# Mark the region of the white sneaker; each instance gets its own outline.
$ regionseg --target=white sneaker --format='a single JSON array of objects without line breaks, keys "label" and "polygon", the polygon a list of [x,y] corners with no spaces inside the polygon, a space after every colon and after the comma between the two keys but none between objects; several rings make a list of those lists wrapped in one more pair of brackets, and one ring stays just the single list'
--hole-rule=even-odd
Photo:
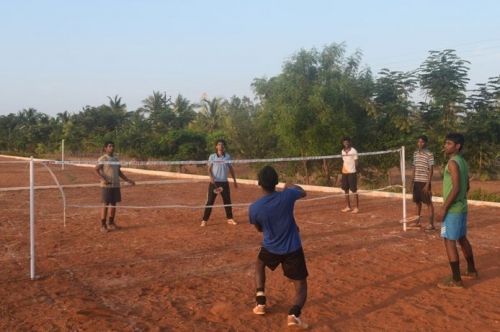
[{"label": "white sneaker", "polygon": [[266,312],[266,305],[257,304],[253,309],[253,313],[257,315],[264,315]]},{"label": "white sneaker", "polygon": [[298,317],[297,317],[294,315],[288,315],[287,319],[287,323],[288,327],[293,327],[301,329],[308,329],[309,325],[304,322]]},{"label": "white sneaker", "polygon": [[228,219],[227,222],[228,224],[233,225],[237,225],[237,222],[233,219]]},{"label": "white sneaker", "polygon": [[340,211],[343,212],[347,212],[351,211],[351,208],[347,207],[345,207],[345,208]]},{"label": "white sneaker", "polygon": [[359,209],[358,208],[354,208],[351,213],[357,214],[358,212],[359,214]]},{"label": "white sneaker", "polygon": [[207,221],[203,220],[202,221],[200,225],[201,227],[205,227],[207,225]]}]

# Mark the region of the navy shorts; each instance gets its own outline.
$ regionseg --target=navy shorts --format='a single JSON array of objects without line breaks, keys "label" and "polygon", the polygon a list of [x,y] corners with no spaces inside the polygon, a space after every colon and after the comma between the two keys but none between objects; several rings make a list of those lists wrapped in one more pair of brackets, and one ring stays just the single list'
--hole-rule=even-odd
[{"label": "navy shorts", "polygon": [[113,205],[121,201],[121,192],[119,187],[114,187],[112,188],[101,188],[101,202],[106,204],[110,204]]},{"label": "navy shorts", "polygon": [[281,264],[285,276],[290,279],[295,280],[302,280],[308,277],[308,271],[306,265],[304,253],[302,247],[297,250],[293,252],[281,255],[272,253],[263,247],[262,247],[259,253],[258,258],[269,268],[273,271],[275,270],[277,266]]},{"label": "navy shorts", "polygon": [[357,173],[352,173],[344,174],[343,172],[341,182],[341,188],[345,191],[352,190],[350,191],[354,193],[357,192]]},{"label": "navy shorts", "polygon": [[431,204],[432,200],[432,197],[431,186],[429,183],[429,191],[425,191],[423,190],[427,183],[423,182],[414,182],[413,185],[413,200],[416,204],[417,203]]}]

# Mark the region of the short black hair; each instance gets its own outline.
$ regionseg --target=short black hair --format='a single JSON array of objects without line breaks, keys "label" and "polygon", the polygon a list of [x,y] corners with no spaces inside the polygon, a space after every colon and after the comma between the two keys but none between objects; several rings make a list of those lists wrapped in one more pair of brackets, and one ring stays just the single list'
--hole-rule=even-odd
[{"label": "short black hair", "polygon": [[464,145],[465,141],[465,140],[464,136],[460,133],[448,133],[445,138],[445,140],[449,140],[455,143],[456,144],[460,144],[460,148],[459,151],[461,151]]},{"label": "short black hair", "polygon": [[114,142],[112,141],[105,141],[103,147],[104,148],[106,148],[109,144],[110,146],[110,144],[114,146]]},{"label": "short black hair", "polygon": [[417,139],[417,140],[421,139],[426,143],[428,143],[428,137],[425,135],[420,135]]},{"label": "short black hair", "polygon": [[215,143],[216,146],[219,142],[220,143],[224,144],[224,147],[226,145],[226,141],[223,139],[217,139]]},{"label": "short black hair", "polygon": [[275,190],[275,188],[278,183],[278,175],[275,169],[271,166],[267,165],[260,170],[258,174],[258,185],[260,186],[267,191],[271,192]]},{"label": "short black hair", "polygon": [[348,136],[344,136],[341,141],[342,144],[344,141],[348,141],[351,142],[351,138]]}]

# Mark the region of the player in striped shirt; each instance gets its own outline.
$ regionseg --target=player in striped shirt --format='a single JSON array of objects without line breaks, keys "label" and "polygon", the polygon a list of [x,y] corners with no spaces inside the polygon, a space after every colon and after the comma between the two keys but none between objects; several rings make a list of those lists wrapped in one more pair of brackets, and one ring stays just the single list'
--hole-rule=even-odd
[{"label": "player in striped shirt", "polygon": [[432,203],[432,199],[431,182],[433,173],[434,157],[432,152],[427,149],[428,138],[424,135],[418,136],[417,145],[418,149],[413,153],[413,171],[412,178],[413,200],[416,204],[416,210],[418,217],[417,225],[419,225],[422,207],[422,203],[427,205],[429,213],[429,224],[426,230],[435,230],[434,223],[434,207]]}]

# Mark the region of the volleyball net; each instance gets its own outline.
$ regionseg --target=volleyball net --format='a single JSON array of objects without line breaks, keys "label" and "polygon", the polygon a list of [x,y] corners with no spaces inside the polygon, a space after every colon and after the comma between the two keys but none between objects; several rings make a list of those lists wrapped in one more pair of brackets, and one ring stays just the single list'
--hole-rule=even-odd
[{"label": "volleyball net", "polygon": [[[3,178],[0,182],[0,196],[22,204],[9,204],[8,208],[14,213],[21,210],[24,217],[29,213],[30,225],[30,276],[35,279],[35,219],[46,223],[59,223],[63,227],[78,227],[81,220],[97,220],[101,207],[101,185],[95,170],[97,160],[11,160],[3,157],[0,161],[0,171],[4,168]],[[117,206],[119,219],[126,215],[140,216],[147,209],[154,215],[154,211],[172,209],[170,214],[193,223],[193,227],[197,227],[206,204],[209,179],[206,160],[196,161],[137,161],[124,159],[119,162],[123,174],[136,182],[135,187],[121,182],[122,200]],[[246,221],[248,206],[263,194],[257,186],[257,173],[263,166],[270,165],[278,171],[280,182],[277,188],[282,188],[286,182],[302,185],[308,193],[307,197],[297,202],[304,209],[338,212],[345,206],[346,195],[340,187],[342,162],[342,155],[279,158],[253,159],[232,159],[230,163],[236,175],[238,188],[234,187],[231,176],[229,176],[232,204],[224,204],[218,197],[213,206],[212,219],[224,218],[224,207],[231,206],[237,220]],[[411,219],[406,216],[404,148],[381,151],[358,153],[358,192],[361,213],[382,208],[391,217],[383,216],[394,222],[394,227],[399,227],[398,221],[402,222],[404,231]],[[304,223],[327,223],[333,221],[303,220]],[[341,219],[345,215],[339,214],[334,219]],[[171,219],[157,222],[173,223]],[[101,164],[117,164],[113,162],[105,162]]]}]

